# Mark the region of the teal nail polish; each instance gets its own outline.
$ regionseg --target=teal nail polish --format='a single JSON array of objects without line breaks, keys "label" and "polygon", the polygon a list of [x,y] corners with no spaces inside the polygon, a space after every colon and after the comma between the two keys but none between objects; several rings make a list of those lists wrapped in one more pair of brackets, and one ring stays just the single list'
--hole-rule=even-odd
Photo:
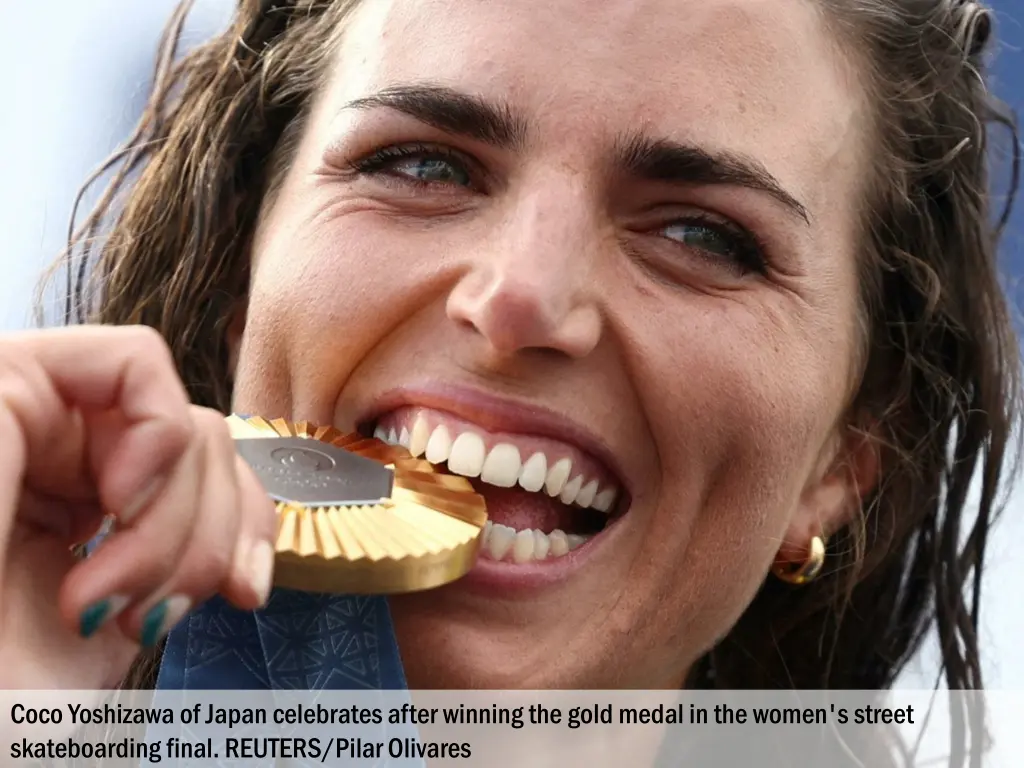
[{"label": "teal nail polish", "polygon": [[151,647],[156,645],[163,636],[163,629],[166,621],[168,608],[168,602],[166,599],[161,601],[148,611],[143,620],[140,633],[140,642],[143,647]]},{"label": "teal nail polish", "polygon": [[79,632],[81,637],[88,638],[92,636],[106,621],[111,611],[111,602],[108,598],[97,602],[86,608],[81,614],[79,622]]},{"label": "teal nail polish", "polygon": [[121,595],[114,595],[110,597],[96,602],[87,607],[80,616],[79,623],[79,633],[84,638],[89,638],[108,622],[118,616],[130,603],[129,598]]},{"label": "teal nail polish", "polygon": [[144,617],[140,632],[140,643],[145,647],[155,646],[178,623],[187,615],[192,606],[192,601],[188,596],[180,595],[173,595],[156,604]]}]

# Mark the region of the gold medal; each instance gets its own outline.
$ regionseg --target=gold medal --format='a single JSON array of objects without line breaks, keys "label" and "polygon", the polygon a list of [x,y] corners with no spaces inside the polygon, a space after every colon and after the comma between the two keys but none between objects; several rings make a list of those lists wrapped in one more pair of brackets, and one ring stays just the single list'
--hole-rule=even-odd
[{"label": "gold medal", "polygon": [[427,461],[414,458],[405,448],[329,427],[233,415],[226,418],[240,455],[254,470],[277,505],[278,520],[274,584],[279,587],[312,592],[358,594],[390,594],[430,589],[465,576],[475,561],[482,532],[487,519],[485,503],[466,478],[440,472]]}]

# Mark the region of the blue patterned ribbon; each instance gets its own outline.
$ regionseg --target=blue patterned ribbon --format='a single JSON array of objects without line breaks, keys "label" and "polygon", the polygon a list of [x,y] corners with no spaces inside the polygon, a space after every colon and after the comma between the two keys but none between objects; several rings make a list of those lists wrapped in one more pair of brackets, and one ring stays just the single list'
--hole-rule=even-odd
[{"label": "blue patterned ribbon", "polygon": [[158,681],[158,689],[191,690],[352,690],[404,690],[407,685],[385,597],[323,595],[275,589],[265,609],[257,612],[238,611],[220,598],[214,598],[176,627],[169,635]]},{"label": "blue patterned ribbon", "polygon": [[[385,597],[323,595],[276,589],[264,609],[257,612],[238,611],[221,598],[212,599],[174,628],[168,637],[156,687],[166,699],[172,691],[199,690],[326,691],[334,690],[403,691],[407,685]],[[416,728],[408,725],[389,725],[386,721],[378,726],[363,726],[351,735],[386,743],[395,738],[417,738]],[[419,759],[390,759],[385,755],[376,765],[420,768],[425,764]],[[176,733],[166,729],[150,729],[150,737],[160,740]]]}]

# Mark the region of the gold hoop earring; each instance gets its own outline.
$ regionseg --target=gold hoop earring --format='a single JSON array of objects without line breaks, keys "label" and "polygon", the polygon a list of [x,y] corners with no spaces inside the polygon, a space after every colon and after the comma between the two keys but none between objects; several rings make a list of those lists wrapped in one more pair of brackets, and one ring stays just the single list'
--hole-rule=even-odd
[{"label": "gold hoop earring", "polygon": [[804,585],[815,579],[820,573],[824,565],[826,556],[826,540],[821,536],[814,536],[811,541],[808,556],[804,562],[799,564],[785,563],[775,565],[772,570],[775,576],[783,582],[794,585]]}]

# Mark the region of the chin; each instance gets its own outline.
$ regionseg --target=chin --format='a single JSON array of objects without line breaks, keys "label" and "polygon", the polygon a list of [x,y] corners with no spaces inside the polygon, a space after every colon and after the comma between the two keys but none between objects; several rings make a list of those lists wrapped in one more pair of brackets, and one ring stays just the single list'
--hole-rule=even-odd
[{"label": "chin", "polygon": [[529,626],[491,620],[489,616],[465,609],[459,600],[447,601],[444,592],[453,593],[449,587],[428,594],[399,596],[390,600],[393,619],[402,652],[403,663],[410,688],[419,690],[442,689],[480,690],[565,689],[607,687],[579,667],[581,656],[571,652],[558,640],[562,628],[551,626],[548,632]]}]

